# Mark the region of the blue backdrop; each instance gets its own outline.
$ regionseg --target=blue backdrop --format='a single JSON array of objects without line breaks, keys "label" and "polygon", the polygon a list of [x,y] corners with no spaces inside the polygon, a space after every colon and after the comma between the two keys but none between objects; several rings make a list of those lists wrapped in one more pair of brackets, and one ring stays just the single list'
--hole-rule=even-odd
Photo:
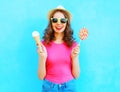
[{"label": "blue backdrop", "polygon": [[38,63],[38,56],[37,56],[35,43],[31,35],[33,30],[39,30],[42,39],[43,32],[47,25],[47,14],[50,9],[54,8],[59,5],[62,5],[71,12],[73,16],[72,21],[72,27],[74,31],[74,36],[78,42],[79,41],[78,34],[79,30],[84,26],[88,28],[89,32],[89,36],[87,40],[83,41],[81,44],[81,50],[79,60],[80,58],[81,74],[77,82],[77,88],[78,92],[120,92],[120,35],[120,1],[118,0],[1,0],[0,3],[0,92],[41,92],[41,85],[42,81],[39,80],[37,75]]}]

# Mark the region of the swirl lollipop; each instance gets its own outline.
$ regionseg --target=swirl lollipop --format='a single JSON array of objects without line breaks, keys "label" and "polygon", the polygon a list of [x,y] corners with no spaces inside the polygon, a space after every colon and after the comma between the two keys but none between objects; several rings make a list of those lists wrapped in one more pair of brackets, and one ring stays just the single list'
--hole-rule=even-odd
[{"label": "swirl lollipop", "polygon": [[82,28],[79,33],[80,42],[81,44],[81,41],[86,39],[88,36],[88,30],[86,28]]}]

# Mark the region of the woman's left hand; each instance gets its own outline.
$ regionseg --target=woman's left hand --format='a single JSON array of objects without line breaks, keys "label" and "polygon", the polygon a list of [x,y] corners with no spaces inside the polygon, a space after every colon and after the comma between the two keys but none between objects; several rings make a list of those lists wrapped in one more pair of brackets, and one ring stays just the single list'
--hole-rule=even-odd
[{"label": "woman's left hand", "polygon": [[76,46],[72,49],[71,56],[72,60],[76,59],[76,57],[77,59],[80,52],[80,46],[78,45]]}]

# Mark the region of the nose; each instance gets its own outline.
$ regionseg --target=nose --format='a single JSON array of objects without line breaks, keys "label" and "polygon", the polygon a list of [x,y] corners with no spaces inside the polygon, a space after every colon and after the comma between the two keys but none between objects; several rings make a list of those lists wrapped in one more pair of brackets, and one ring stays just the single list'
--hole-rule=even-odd
[{"label": "nose", "polygon": [[61,24],[61,22],[59,18],[57,24]]}]

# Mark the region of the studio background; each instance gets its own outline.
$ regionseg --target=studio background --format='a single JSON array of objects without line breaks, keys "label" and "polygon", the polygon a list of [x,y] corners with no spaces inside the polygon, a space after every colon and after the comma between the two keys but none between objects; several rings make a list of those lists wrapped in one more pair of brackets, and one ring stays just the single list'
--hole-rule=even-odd
[{"label": "studio background", "polygon": [[72,27],[74,31],[74,36],[79,43],[78,31],[83,27],[86,27],[89,31],[89,36],[86,40],[81,43],[80,48],[81,49],[79,58],[80,62],[81,72],[79,79],[77,79],[77,88],[78,92],[120,92],[120,4],[120,0],[1,0],[0,3],[0,92],[41,92],[41,86],[42,82],[38,78],[37,72],[38,66],[38,58],[34,39],[32,37],[31,33],[35,30],[39,31],[42,39],[44,30],[46,27],[48,22],[47,18],[47,14],[49,10],[58,6],[59,5],[63,5],[67,10],[71,12],[72,16]]}]

